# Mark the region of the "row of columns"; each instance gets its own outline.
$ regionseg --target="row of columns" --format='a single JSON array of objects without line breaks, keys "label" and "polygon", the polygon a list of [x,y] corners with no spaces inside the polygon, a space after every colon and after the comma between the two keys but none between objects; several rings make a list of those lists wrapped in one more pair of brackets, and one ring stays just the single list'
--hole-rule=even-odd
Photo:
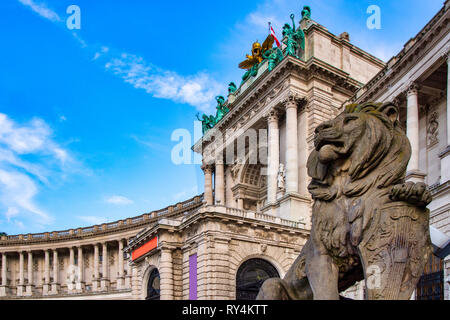
[{"label": "row of columns", "polygon": [[[421,173],[419,160],[420,156],[420,148],[419,141],[420,143],[419,112],[419,86],[413,82],[409,84],[409,85],[406,91],[407,115],[406,133],[411,145],[411,157],[407,169],[407,179],[414,182],[424,182],[426,174],[422,172]],[[448,169],[450,168],[450,143],[450,113],[449,109],[450,101],[450,96],[448,93],[450,89],[450,57],[448,53],[446,53],[447,67],[447,110],[446,114],[447,120],[446,126],[447,133],[446,148],[440,156],[441,158],[441,184],[450,180],[450,173]]]},{"label": "row of columns", "polygon": [[[110,285],[109,276],[109,270],[108,251],[107,242],[94,244],[94,268],[92,284],[93,286],[93,291],[107,291]],[[43,295],[51,295],[58,294],[60,289],[58,249],[52,249],[50,250],[44,250],[44,269],[43,274],[44,278],[43,289]],[[69,272],[76,272],[73,283],[68,283],[68,293],[82,293],[85,289],[85,272],[82,246],[77,246],[78,263],[75,266],[75,256],[74,247],[69,247]],[[33,251],[26,251],[28,260],[27,269],[27,275],[28,281],[25,285],[24,268],[25,251],[19,252],[19,281],[17,285],[17,296],[30,296],[34,294],[33,275]],[[118,241],[118,266],[117,289],[125,289],[125,284],[123,249],[123,239]],[[8,295],[7,269],[8,263],[8,253],[2,253],[2,265],[1,272],[2,280],[0,288],[0,296],[4,296]],[[100,244],[102,247],[102,273],[100,278],[99,269],[99,250]],[[50,252],[53,256],[53,280],[51,283],[50,272]]]},{"label": "row of columns", "polygon": [[[283,103],[286,114],[286,194],[298,194],[299,190],[298,183],[299,183],[298,156],[298,125],[297,118],[299,98],[291,94]],[[267,205],[274,205],[277,201],[278,184],[277,179],[280,162],[279,110],[272,109],[267,116],[268,130],[268,156],[267,171],[268,175],[267,180]],[[218,160],[214,165],[203,165],[202,168],[204,172],[205,184],[205,200],[208,205],[218,204],[219,205],[225,205],[225,187],[224,164],[222,160]],[[243,198],[238,198],[238,208],[243,209]],[[213,189],[213,183],[212,174],[214,170],[214,175],[214,192]]]}]

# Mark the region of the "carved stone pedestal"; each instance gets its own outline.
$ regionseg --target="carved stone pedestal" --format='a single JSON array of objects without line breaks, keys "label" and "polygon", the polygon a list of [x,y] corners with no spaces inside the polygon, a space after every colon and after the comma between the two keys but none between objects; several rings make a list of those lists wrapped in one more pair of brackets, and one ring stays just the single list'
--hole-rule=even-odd
[{"label": "carved stone pedestal", "polygon": [[95,277],[92,281],[92,289],[94,292],[99,291],[100,291],[100,279],[96,278]]},{"label": "carved stone pedestal", "polygon": [[279,216],[280,218],[294,221],[298,222],[300,221],[305,223],[305,228],[309,229],[311,228],[310,215],[310,201],[309,199],[298,194],[286,194],[280,201]]},{"label": "carved stone pedestal", "polygon": [[6,286],[2,286],[4,285],[0,286],[0,296],[3,297],[7,296],[9,293],[9,288]]},{"label": "carved stone pedestal", "polygon": [[17,296],[24,296],[25,294],[25,286],[24,284],[20,284],[18,285],[17,286]]},{"label": "carved stone pedestal", "polygon": [[105,279],[101,279],[101,286],[100,290],[103,291],[108,291],[110,286],[110,281],[111,280],[103,278]]},{"label": "carved stone pedestal", "polygon": [[43,286],[43,295],[49,295],[51,291],[51,284],[49,283],[44,283]]},{"label": "carved stone pedestal", "polygon": [[29,284],[27,285],[26,286],[26,291],[24,295],[28,297],[33,295],[35,291],[35,286],[30,284]]},{"label": "carved stone pedestal", "polygon": [[85,282],[77,282],[75,286],[75,291],[78,293],[83,293],[85,290]]},{"label": "carved stone pedestal", "polygon": [[60,284],[58,283],[52,283],[51,287],[51,291],[50,293],[51,295],[55,295],[59,294],[60,290]]},{"label": "carved stone pedestal", "polygon": [[125,278],[124,276],[121,276],[117,277],[117,288],[118,290],[123,289],[124,289]]}]

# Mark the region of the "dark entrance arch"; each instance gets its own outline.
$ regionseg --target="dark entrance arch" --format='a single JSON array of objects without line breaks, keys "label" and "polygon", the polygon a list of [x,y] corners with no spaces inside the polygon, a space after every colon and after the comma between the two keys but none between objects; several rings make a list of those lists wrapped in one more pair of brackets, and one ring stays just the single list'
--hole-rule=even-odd
[{"label": "dark entrance arch", "polygon": [[260,288],[265,280],[269,278],[279,277],[278,272],[272,264],[265,260],[257,258],[253,258],[246,261],[240,266],[237,272],[236,279],[236,300],[255,300]]},{"label": "dark entrance arch", "polygon": [[147,293],[146,300],[160,300],[160,276],[159,272],[157,268],[154,268],[151,272],[148,280],[147,287]]}]

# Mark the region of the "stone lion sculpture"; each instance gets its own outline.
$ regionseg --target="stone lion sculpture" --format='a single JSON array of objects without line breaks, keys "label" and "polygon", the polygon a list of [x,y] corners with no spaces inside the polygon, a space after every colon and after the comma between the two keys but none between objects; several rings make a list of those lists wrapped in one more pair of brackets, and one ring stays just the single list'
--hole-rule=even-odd
[{"label": "stone lion sculpture", "polygon": [[398,121],[398,108],[393,104],[366,103],[361,105],[348,105],[343,112],[334,119],[321,124],[316,128],[314,141],[315,149],[310,154],[307,165],[308,173],[312,180],[308,188],[314,201],[312,209],[312,225],[310,237],[297,258],[283,279],[275,278],[265,281],[256,299],[278,300],[293,299],[340,299],[339,293],[361,280],[365,280],[365,299],[406,299],[410,298],[422,273],[431,249],[429,230],[429,212],[426,206],[431,200],[431,196],[424,183],[405,182],[405,173],[411,153],[410,144]]}]

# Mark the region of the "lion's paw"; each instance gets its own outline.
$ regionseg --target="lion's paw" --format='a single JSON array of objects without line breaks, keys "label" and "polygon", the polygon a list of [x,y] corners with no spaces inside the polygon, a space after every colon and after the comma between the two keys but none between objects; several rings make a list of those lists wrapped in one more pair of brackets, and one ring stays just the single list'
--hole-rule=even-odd
[{"label": "lion's paw", "polygon": [[418,183],[411,182],[407,182],[403,184],[394,185],[390,192],[389,198],[393,201],[404,201],[419,207],[424,207],[428,205],[432,200],[431,194],[428,189],[426,184],[420,182]]}]

